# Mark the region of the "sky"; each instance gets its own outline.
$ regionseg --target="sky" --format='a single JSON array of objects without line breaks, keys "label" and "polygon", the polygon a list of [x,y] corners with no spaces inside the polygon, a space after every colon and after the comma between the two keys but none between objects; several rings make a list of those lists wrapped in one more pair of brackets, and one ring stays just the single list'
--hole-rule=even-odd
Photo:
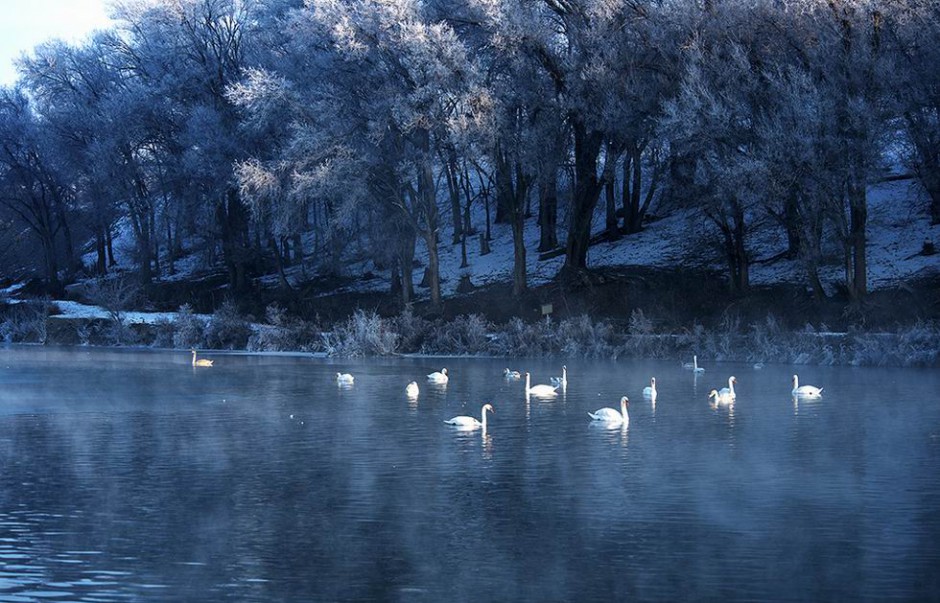
[{"label": "sky", "polygon": [[17,79],[13,63],[24,51],[29,51],[40,43],[52,38],[61,38],[71,42],[79,42],[93,30],[108,26],[106,0],[0,0],[0,85],[12,84]]}]

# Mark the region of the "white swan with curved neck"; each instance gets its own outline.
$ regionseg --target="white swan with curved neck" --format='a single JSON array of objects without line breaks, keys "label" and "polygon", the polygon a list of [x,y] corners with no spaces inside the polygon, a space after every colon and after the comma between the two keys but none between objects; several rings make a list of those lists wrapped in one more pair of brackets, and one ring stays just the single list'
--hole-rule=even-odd
[{"label": "white swan with curved neck", "polygon": [[728,382],[728,388],[722,388],[717,392],[724,396],[730,396],[731,401],[732,400],[736,399],[736,394],[734,389],[734,385],[736,382],[736,377],[730,376]]},{"label": "white swan with curved neck", "polygon": [[212,367],[214,361],[206,359],[197,359],[197,353],[195,349],[191,350],[192,354],[192,367]]},{"label": "white swan with curved neck", "polygon": [[714,397],[716,405],[723,405],[733,404],[734,398],[727,392],[723,393],[713,389],[709,394],[708,398],[710,401]]},{"label": "white swan with curved neck", "polygon": [[481,420],[477,420],[475,417],[467,416],[456,416],[449,420],[445,420],[444,423],[465,430],[473,430],[482,428],[486,432],[487,422],[486,411],[495,412],[491,404],[484,404],[481,410]]},{"label": "white swan with curved neck", "polygon": [[508,380],[517,380],[521,379],[521,375],[519,371],[513,371],[508,368],[505,368],[504,373],[504,378]]},{"label": "white swan with curved neck", "polygon": [[449,379],[447,369],[443,368],[440,372],[434,372],[427,375],[427,380],[432,383],[441,384],[447,384]]},{"label": "white swan with curved neck", "polygon": [[799,383],[798,377],[795,373],[792,379],[793,387],[791,395],[806,398],[812,398],[821,397],[821,395],[823,388],[819,388],[811,385],[806,385],[800,386]]},{"label": "white swan with curved neck", "polygon": [[650,386],[645,387],[643,391],[643,396],[649,399],[653,402],[655,402],[657,397],[656,382],[655,377],[651,377]]},{"label": "white swan with curved neck", "polygon": [[691,370],[696,373],[702,373],[706,371],[703,367],[699,367],[697,363],[697,355],[693,355],[693,363],[687,363],[683,364],[683,368],[688,369],[686,370]]},{"label": "white swan with curved neck", "polygon": [[567,370],[566,365],[563,365],[562,370],[562,375],[560,378],[556,377],[550,377],[551,384],[557,388],[559,387],[563,389],[567,389]]},{"label": "white swan with curved neck", "polygon": [[589,416],[596,421],[603,421],[609,423],[622,423],[626,426],[629,422],[629,416],[627,410],[629,403],[628,397],[622,396],[620,403],[621,410],[619,412],[612,408],[607,407],[599,409],[592,413],[588,412]]},{"label": "white swan with curved neck", "polygon": [[337,384],[342,385],[352,385],[354,382],[354,376],[350,374],[346,373],[342,373],[336,372],[336,380]]},{"label": "white swan with curved neck", "polygon": [[557,396],[557,390],[559,386],[554,386],[542,384],[538,384],[534,386],[530,386],[531,379],[530,377],[530,373],[526,372],[525,376],[526,382],[525,390],[527,395],[531,395],[545,397]]},{"label": "white swan with curved neck", "polygon": [[406,386],[406,395],[411,398],[417,398],[419,395],[419,388],[417,382],[413,381]]}]

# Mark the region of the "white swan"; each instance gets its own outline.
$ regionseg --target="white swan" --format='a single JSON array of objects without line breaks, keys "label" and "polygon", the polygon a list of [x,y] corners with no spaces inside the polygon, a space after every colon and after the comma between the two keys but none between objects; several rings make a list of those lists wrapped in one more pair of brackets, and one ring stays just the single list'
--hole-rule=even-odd
[{"label": "white swan", "polygon": [[599,409],[592,413],[588,412],[589,416],[596,421],[602,421],[610,423],[622,423],[625,425],[629,423],[629,416],[627,410],[629,403],[629,399],[625,396],[621,398],[620,404],[621,408],[620,412],[612,408],[607,407]]},{"label": "white swan", "polygon": [[512,371],[508,368],[505,368],[504,373],[504,378],[508,380],[517,380],[521,379],[521,375],[519,371]]},{"label": "white swan", "polygon": [[693,363],[687,363],[683,364],[683,369],[691,370],[696,373],[702,373],[706,371],[703,367],[699,367],[697,363],[697,355],[693,355]]},{"label": "white swan", "polygon": [[350,374],[346,373],[342,373],[336,372],[336,380],[337,384],[342,385],[352,385],[354,382],[354,376]]},{"label": "white swan", "polygon": [[713,389],[708,396],[709,400],[715,398],[715,405],[728,404],[733,404],[734,399],[729,393],[725,392],[723,393]]},{"label": "white swan", "polygon": [[561,386],[555,386],[540,384],[530,387],[530,373],[526,372],[525,374],[526,382],[525,390],[527,395],[532,395],[544,397],[557,396],[557,388]]},{"label": "white swan", "polygon": [[736,377],[730,376],[728,382],[728,388],[721,388],[718,393],[723,396],[730,396],[731,401],[732,400],[736,399],[736,394],[734,389],[734,385],[736,382]]},{"label": "white swan", "polygon": [[192,354],[192,366],[197,367],[212,367],[214,361],[206,359],[197,359],[197,353],[195,349],[191,350]]},{"label": "white swan", "polygon": [[444,368],[439,372],[434,372],[427,375],[427,380],[432,383],[443,384],[447,384],[449,379],[446,368]]},{"label": "white swan", "polygon": [[643,396],[649,399],[655,403],[657,395],[656,385],[656,381],[655,377],[651,377],[650,381],[651,385],[644,388],[643,392]]},{"label": "white swan", "polygon": [[566,366],[563,366],[562,371],[562,375],[560,378],[556,377],[551,377],[550,380],[552,385],[558,388],[567,389],[567,371]]},{"label": "white swan", "polygon": [[814,398],[821,397],[821,393],[823,389],[810,385],[799,386],[798,376],[794,373],[792,380],[793,385],[792,394],[794,396],[806,398]]},{"label": "white swan", "polygon": [[406,386],[406,395],[411,398],[417,398],[419,395],[419,388],[417,382],[413,381]]},{"label": "white swan", "polygon": [[449,420],[445,420],[444,423],[458,428],[462,430],[473,430],[481,428],[486,431],[487,422],[486,411],[495,412],[493,408],[490,404],[484,404],[481,410],[481,417],[482,421],[470,416],[456,416]]}]

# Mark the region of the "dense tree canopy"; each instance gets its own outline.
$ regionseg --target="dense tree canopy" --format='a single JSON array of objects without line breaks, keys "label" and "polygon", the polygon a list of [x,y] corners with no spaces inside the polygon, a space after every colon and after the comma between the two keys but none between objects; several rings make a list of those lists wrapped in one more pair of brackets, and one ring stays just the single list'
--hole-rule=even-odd
[{"label": "dense tree canopy", "polygon": [[[540,252],[566,254],[561,277],[582,279],[590,265],[590,246],[597,237],[618,238],[641,230],[650,206],[700,212],[726,260],[730,288],[744,292],[749,287],[749,235],[755,224],[774,224],[783,231],[816,296],[826,295],[818,276],[822,231],[836,232],[842,244],[847,291],[857,299],[866,295],[866,190],[891,164],[920,177],[931,198],[931,220],[940,222],[940,77],[937,70],[940,2],[868,0],[703,0],[305,0],[124,0],[113,7],[116,26],[76,46],[51,40],[21,62],[18,84],[0,91],[0,229],[35,246],[32,267],[54,291],[81,272],[104,275],[114,263],[111,242],[118,227],[133,232],[135,261],[143,284],[172,272],[181,254],[199,251],[207,264],[226,268],[232,290],[245,290],[254,275],[276,271],[284,288],[291,287],[284,270],[293,263],[320,273],[341,273],[343,255],[352,243],[394,274],[393,286],[405,304],[415,299],[412,271],[417,248],[427,255],[425,278],[433,305],[442,303],[437,246],[463,243],[481,227],[471,216],[479,214],[511,225],[514,253],[513,292],[526,290],[526,224],[536,204]],[[97,252],[94,265],[81,265],[87,243]]]}]

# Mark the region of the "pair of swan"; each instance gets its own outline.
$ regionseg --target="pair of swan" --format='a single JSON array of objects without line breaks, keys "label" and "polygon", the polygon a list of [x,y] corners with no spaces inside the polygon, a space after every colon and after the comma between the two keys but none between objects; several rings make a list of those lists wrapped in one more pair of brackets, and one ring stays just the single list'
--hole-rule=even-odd
[{"label": "pair of swan", "polygon": [[475,417],[467,416],[458,416],[454,417],[449,420],[445,420],[444,423],[458,428],[461,430],[474,430],[482,428],[485,433],[487,425],[487,411],[491,412],[495,412],[491,404],[484,404],[481,409],[481,420],[477,420]]},{"label": "pair of swan", "polygon": [[214,361],[206,359],[197,359],[197,353],[195,349],[192,349],[192,367],[212,367]]},{"label": "pair of swan", "polygon": [[708,396],[710,401],[714,397],[716,405],[731,404],[736,400],[736,394],[734,388],[736,382],[736,377],[730,376],[728,382],[728,387],[721,388],[720,390],[712,389]]},{"label": "pair of swan", "polygon": [[525,391],[526,395],[532,395],[540,397],[552,397],[557,395],[557,389],[562,385],[552,385],[538,384],[534,386],[530,386],[531,378],[530,373],[526,372],[525,375],[526,382],[525,383]]},{"label": "pair of swan", "polygon": [[793,387],[791,393],[794,397],[813,398],[821,397],[821,395],[823,388],[819,388],[811,385],[806,385],[800,386],[799,384],[798,375],[794,374],[792,380]]},{"label": "pair of swan", "polygon": [[447,384],[449,379],[447,369],[443,368],[440,372],[433,372],[427,375],[428,382],[438,384]]},{"label": "pair of swan", "polygon": [[702,373],[706,371],[703,367],[699,367],[697,363],[697,355],[693,355],[693,363],[687,363],[683,364],[683,369],[691,370],[695,373]]},{"label": "pair of swan", "polygon": [[627,410],[629,403],[628,397],[622,396],[620,403],[620,411],[607,407],[599,409],[592,413],[588,412],[589,416],[595,421],[601,421],[610,424],[622,424],[626,427],[629,423],[629,416]]},{"label": "pair of swan", "polygon": [[552,385],[558,388],[566,389],[568,381],[567,380],[567,368],[563,364],[562,371],[562,377],[551,377],[550,380]]}]

